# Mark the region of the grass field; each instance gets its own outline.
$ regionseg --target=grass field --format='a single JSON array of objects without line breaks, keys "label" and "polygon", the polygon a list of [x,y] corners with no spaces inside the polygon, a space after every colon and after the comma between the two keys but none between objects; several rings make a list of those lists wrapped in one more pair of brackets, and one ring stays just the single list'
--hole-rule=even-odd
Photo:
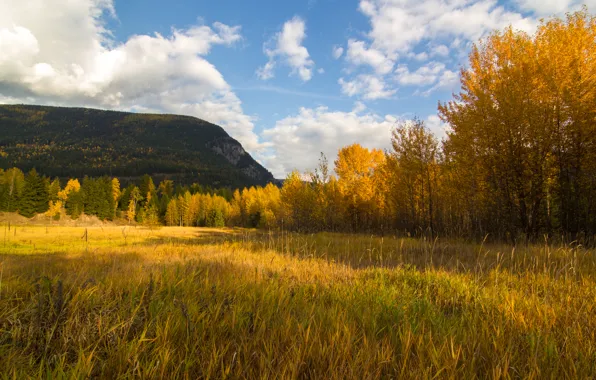
[{"label": "grass field", "polygon": [[0,372],[2,378],[46,377],[155,378],[514,378],[596,378],[596,252],[576,245],[564,246],[537,245],[528,247],[468,243],[438,239],[433,241],[332,234],[302,235],[225,229],[105,227],[84,228],[48,226],[0,226]]}]

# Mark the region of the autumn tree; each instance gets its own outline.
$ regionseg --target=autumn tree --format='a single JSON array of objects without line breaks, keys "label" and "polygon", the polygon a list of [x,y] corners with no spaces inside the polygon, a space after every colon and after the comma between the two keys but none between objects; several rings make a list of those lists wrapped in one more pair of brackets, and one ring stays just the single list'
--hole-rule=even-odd
[{"label": "autumn tree", "polygon": [[179,226],[181,223],[181,221],[178,210],[177,199],[174,198],[168,203],[165,215],[165,221],[166,225],[171,226]]},{"label": "autumn tree", "polygon": [[171,180],[165,180],[161,181],[158,188],[159,190],[159,194],[163,197],[172,197],[174,193],[174,182]]},{"label": "autumn tree", "polygon": [[375,219],[375,214],[382,201],[376,196],[381,195],[377,190],[375,185],[378,183],[374,178],[375,170],[384,163],[385,157],[382,151],[376,149],[370,150],[358,144],[354,144],[341,149],[335,162],[335,171],[338,176],[338,184],[339,190],[344,200],[346,208],[346,217],[353,230],[358,230],[369,229],[374,225]]},{"label": "autumn tree", "polygon": [[4,171],[0,171],[0,210],[5,211],[12,212],[17,211],[19,199],[25,185],[25,177],[23,172],[17,168],[12,168]]},{"label": "autumn tree", "polygon": [[[278,226],[281,220],[281,200],[280,189],[273,184],[269,184],[264,187],[256,187],[246,188],[241,191],[237,190],[234,192],[230,202],[229,213],[229,219],[232,224],[246,227],[275,228]],[[225,200],[225,197],[218,197]]]},{"label": "autumn tree", "polygon": [[155,203],[157,200],[157,190],[152,177],[148,175],[142,176],[140,181],[139,188],[140,193],[143,198],[141,201],[141,205],[144,206],[148,203],[151,202]]},{"label": "autumn tree", "polygon": [[281,219],[282,227],[306,232],[316,230],[316,226],[313,222],[315,213],[314,212],[316,205],[315,198],[316,196],[312,186],[304,180],[303,176],[298,171],[292,171],[285,179],[280,195],[280,199],[282,207]]},{"label": "autumn tree", "polygon": [[129,223],[135,220],[135,217],[137,212],[137,208],[138,202],[142,199],[140,191],[138,187],[132,186],[128,195],[128,205],[126,211],[126,217]]},{"label": "autumn tree", "polygon": [[120,198],[122,195],[121,187],[118,178],[113,178],[111,182],[111,191],[113,202],[114,212],[118,207],[118,205]]},{"label": "autumn tree", "polygon": [[391,162],[388,167],[393,177],[392,186],[388,191],[392,192],[392,198],[396,208],[399,227],[404,227],[413,232],[418,228],[428,229],[432,235],[434,229],[435,207],[437,195],[437,178],[439,171],[439,149],[437,140],[432,133],[425,127],[424,122],[418,119],[400,123],[392,133],[392,149],[388,157]]},{"label": "autumn tree", "polygon": [[318,165],[313,172],[308,174],[314,194],[314,204],[312,219],[313,227],[317,230],[328,230],[333,231],[339,229],[343,222],[342,218],[343,214],[342,201],[340,198],[339,189],[337,185],[337,180],[331,172],[327,158],[323,153],[321,153]]},{"label": "autumn tree", "polygon": [[62,201],[59,200],[55,201],[50,200],[49,203],[48,209],[45,214],[48,217],[53,219],[54,220],[58,220],[60,219],[60,215],[63,207]]},{"label": "autumn tree", "polygon": [[520,232],[527,238],[535,238],[542,232],[560,230],[574,234],[581,232],[595,233],[590,210],[594,210],[594,172],[596,93],[596,66],[594,60],[596,53],[596,21],[584,10],[567,16],[566,20],[555,19],[543,21],[536,34],[532,36],[509,29],[493,34],[473,48],[469,58],[469,68],[461,71],[462,91],[450,102],[439,106],[440,117],[453,128],[445,144],[445,154],[453,175],[453,183],[461,189],[460,197],[454,201],[460,205],[467,203],[466,212],[471,215],[473,229],[515,239]]},{"label": "autumn tree", "polygon": [[67,215],[71,216],[71,218],[76,219],[80,216],[83,211],[83,197],[80,191],[81,187],[80,182],[76,179],[69,179],[64,189],[60,190],[57,195],[58,200],[62,205],[65,210]]},{"label": "autumn tree", "polygon": [[45,215],[53,219],[58,220],[60,219],[60,215],[64,206],[64,202],[60,199],[59,195],[61,191],[60,180],[56,177],[50,184],[48,188],[49,200],[48,211],[46,211]]},{"label": "autumn tree", "polygon": [[545,210],[543,214],[547,219],[547,227],[559,228],[574,235],[581,232],[596,233],[596,138],[596,24],[596,18],[588,14],[585,7],[582,11],[567,15],[566,20],[555,18],[541,24],[533,41],[535,45],[538,77],[535,81],[539,98],[533,106],[543,105],[543,119],[550,137],[547,156],[547,180],[545,192]]}]

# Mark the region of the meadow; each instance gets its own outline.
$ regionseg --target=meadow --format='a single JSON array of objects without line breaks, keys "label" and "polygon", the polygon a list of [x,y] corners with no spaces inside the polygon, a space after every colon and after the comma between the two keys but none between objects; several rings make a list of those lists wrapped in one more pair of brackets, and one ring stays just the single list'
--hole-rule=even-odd
[{"label": "meadow", "polygon": [[240,229],[108,227],[16,226],[1,225],[0,238],[0,377],[5,378],[251,378],[448,378],[596,378],[596,251],[577,244],[541,244],[515,247],[490,243],[475,243],[438,238],[433,240],[324,233],[308,235]]}]

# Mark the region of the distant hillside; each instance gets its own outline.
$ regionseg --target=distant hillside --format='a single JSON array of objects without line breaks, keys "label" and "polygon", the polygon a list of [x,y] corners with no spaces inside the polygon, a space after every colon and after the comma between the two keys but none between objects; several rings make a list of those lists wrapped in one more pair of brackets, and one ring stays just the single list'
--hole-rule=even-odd
[{"label": "distant hillside", "polygon": [[205,185],[239,187],[254,185],[263,185],[274,180],[271,174],[248,154],[239,142],[229,136],[221,127],[196,118],[184,116],[128,113],[90,109],[21,105],[0,105],[0,168],[18,167],[24,170],[34,168],[47,176],[74,177],[109,175],[131,180],[144,174],[150,174],[158,179],[169,178],[181,183],[198,182]]}]

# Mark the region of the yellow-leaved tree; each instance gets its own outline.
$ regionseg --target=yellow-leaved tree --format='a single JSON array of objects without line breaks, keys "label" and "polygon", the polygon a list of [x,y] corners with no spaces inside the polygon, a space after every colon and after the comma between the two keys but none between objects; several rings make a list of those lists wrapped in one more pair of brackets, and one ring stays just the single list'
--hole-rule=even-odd
[{"label": "yellow-leaved tree", "polygon": [[496,32],[473,47],[469,60],[469,68],[461,71],[461,91],[454,100],[439,106],[440,117],[452,127],[445,144],[445,156],[450,169],[449,182],[460,191],[451,191],[453,210],[463,214],[449,219],[470,227],[473,232],[483,234],[488,232],[513,239],[520,233],[527,237],[536,237],[542,232],[561,230],[574,235],[581,232],[596,233],[596,206],[593,200],[596,195],[596,122],[596,19],[585,10],[568,15],[566,20],[554,18],[543,22],[533,36],[509,28],[502,32]]},{"label": "yellow-leaved tree", "polygon": [[378,191],[377,186],[380,182],[375,179],[375,170],[384,164],[385,158],[383,152],[377,149],[370,150],[358,144],[354,144],[343,148],[338,152],[338,156],[335,162],[335,171],[338,176],[338,188],[345,205],[346,219],[353,230],[370,229],[375,223],[377,210],[383,201],[378,197],[383,195]]}]

